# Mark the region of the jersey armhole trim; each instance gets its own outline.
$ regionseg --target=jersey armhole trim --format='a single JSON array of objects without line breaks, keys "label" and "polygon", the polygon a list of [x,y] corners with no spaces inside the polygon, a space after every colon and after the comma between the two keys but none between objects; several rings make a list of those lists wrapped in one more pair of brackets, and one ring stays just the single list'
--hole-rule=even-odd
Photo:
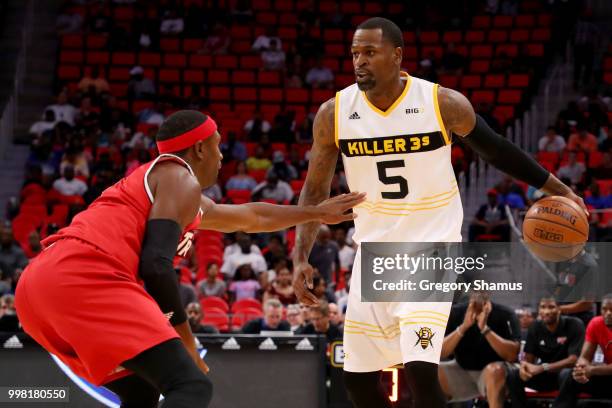
[{"label": "jersey armhole trim", "polygon": [[433,97],[436,116],[442,133],[446,144],[448,146],[451,142],[446,130],[442,117],[439,105],[438,96],[439,84],[434,84],[433,89]]},{"label": "jersey armhole trim", "polygon": [[146,171],[144,177],[144,186],[148,197],[151,203],[155,202],[154,201],[154,197],[148,183],[148,178],[149,174],[154,167],[161,158],[165,157],[169,157],[177,159],[183,164],[185,165],[191,175],[195,177],[195,175],[190,165],[183,159],[175,155],[166,153],[167,154],[162,154],[157,157]]},{"label": "jersey armhole trim", "polygon": [[338,129],[339,123],[338,118],[339,114],[340,94],[340,92],[336,92],[335,96],[334,111],[334,136],[335,144],[339,149],[339,127]]}]

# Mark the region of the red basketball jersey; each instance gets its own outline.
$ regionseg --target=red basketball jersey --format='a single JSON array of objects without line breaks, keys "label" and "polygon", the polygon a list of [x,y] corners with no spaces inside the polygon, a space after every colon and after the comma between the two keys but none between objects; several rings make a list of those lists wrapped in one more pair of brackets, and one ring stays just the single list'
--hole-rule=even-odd
[{"label": "red basketball jersey", "polygon": [[[126,270],[134,273],[134,277],[138,280],[138,267],[145,227],[153,201],[153,196],[149,187],[147,178],[150,172],[156,164],[162,161],[171,160],[185,166],[193,176],[193,171],[183,159],[171,154],[164,154],[159,156],[154,160],[139,167],[131,174],[105,190],[86,210],[76,215],[70,225],[44,240],[43,244],[46,248],[59,239],[70,237],[79,239],[93,245],[104,252],[116,256],[117,260],[125,266]],[[192,223],[185,228],[177,246],[177,256],[186,256],[192,244],[195,229],[199,226],[202,214],[200,210]]]}]

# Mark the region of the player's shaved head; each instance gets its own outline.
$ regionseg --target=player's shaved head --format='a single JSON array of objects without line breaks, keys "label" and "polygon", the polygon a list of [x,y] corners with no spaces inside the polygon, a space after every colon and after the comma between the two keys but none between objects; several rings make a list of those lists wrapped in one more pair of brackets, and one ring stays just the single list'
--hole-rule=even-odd
[{"label": "player's shaved head", "polygon": [[358,25],[357,30],[362,29],[378,29],[382,30],[382,36],[385,41],[387,41],[395,47],[399,47],[403,48],[404,45],[403,41],[403,37],[401,29],[392,21],[388,19],[380,17],[373,17],[365,21]]}]

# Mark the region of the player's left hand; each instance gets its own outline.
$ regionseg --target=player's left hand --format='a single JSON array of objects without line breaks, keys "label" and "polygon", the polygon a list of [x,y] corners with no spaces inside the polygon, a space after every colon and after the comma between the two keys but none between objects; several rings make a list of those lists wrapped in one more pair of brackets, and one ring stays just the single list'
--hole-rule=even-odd
[{"label": "player's left hand", "polygon": [[328,199],[315,206],[320,212],[319,218],[321,222],[328,224],[335,224],[355,219],[357,215],[352,212],[347,212],[352,208],[360,204],[365,200],[366,194],[364,193],[352,192],[353,193],[339,195]]},{"label": "player's left hand", "polygon": [[589,216],[589,212],[584,202],[583,198],[579,196],[572,191],[571,190],[563,196],[573,201],[579,205],[584,211],[586,213],[587,217]]}]

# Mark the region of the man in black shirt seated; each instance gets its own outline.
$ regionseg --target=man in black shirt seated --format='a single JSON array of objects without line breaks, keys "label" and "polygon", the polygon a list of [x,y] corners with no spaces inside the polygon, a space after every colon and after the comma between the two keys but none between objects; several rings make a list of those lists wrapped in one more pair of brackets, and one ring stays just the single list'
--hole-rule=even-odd
[{"label": "man in black shirt seated", "polygon": [[192,333],[196,334],[218,334],[219,332],[217,328],[213,326],[207,325],[202,325],[201,322],[204,316],[200,303],[193,302],[188,304],[185,310],[187,314]]},{"label": "man in black shirt seated", "polygon": [[576,362],[582,346],[585,330],[582,321],[576,317],[562,316],[560,308],[556,300],[551,297],[543,297],[539,303],[539,315],[541,320],[537,320],[529,327],[526,342],[524,349],[525,355],[524,359],[520,364],[520,368],[514,366],[508,374],[507,384],[513,408],[527,407],[527,403],[524,388],[526,386],[537,391],[550,391],[558,389],[560,382],[560,373],[562,369],[572,367]]},{"label": "man in black shirt seated", "polygon": [[502,408],[505,397],[505,390],[504,386],[508,363],[516,361],[520,346],[520,330],[518,320],[514,312],[506,306],[492,303],[486,293],[476,292],[470,295],[469,303],[457,304],[452,307],[440,356],[444,358],[454,355],[454,360],[441,362],[439,368],[439,377],[441,386],[447,397],[454,402],[467,401],[480,396],[486,396],[490,408]]},{"label": "man in black shirt seated", "polygon": [[324,301],[320,301],[317,305],[310,308],[310,323],[302,327],[296,331],[295,335],[304,334],[318,334],[325,335],[329,344],[336,339],[340,339],[344,336],[342,330],[336,325],[330,322],[330,317],[329,304]]},{"label": "man in black shirt seated", "polygon": [[281,302],[277,299],[271,298],[264,303],[263,312],[264,310],[264,317],[252,320],[245,324],[242,329],[242,333],[247,334],[259,334],[263,331],[291,331],[291,328],[288,322],[282,319],[282,311],[283,307]]}]

